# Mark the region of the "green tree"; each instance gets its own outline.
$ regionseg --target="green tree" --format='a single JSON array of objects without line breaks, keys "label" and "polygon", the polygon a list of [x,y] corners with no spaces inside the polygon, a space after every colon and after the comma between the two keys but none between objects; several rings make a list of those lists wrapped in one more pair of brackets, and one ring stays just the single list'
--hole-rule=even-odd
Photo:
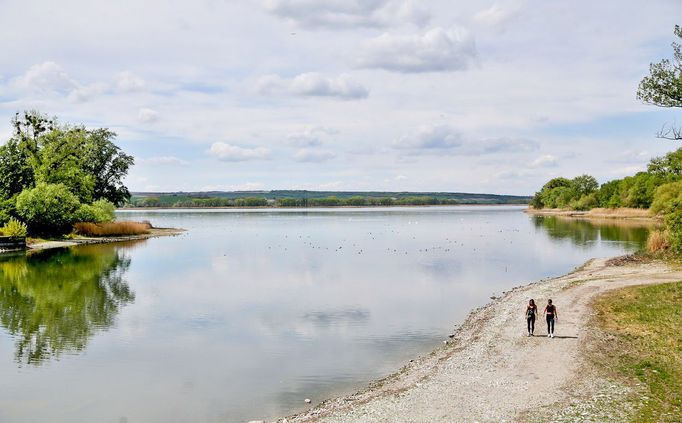
[{"label": "green tree", "polygon": [[80,206],[78,199],[64,184],[54,184],[38,183],[35,188],[25,190],[18,195],[16,202],[16,210],[21,219],[28,225],[29,233],[36,235],[58,235],[70,232],[76,217],[76,213]]},{"label": "green tree", "polygon": [[578,198],[592,193],[598,189],[599,185],[597,181],[594,177],[585,174],[577,177],[571,180],[570,186],[576,193]]},{"label": "green tree", "polygon": [[32,187],[35,182],[35,178],[33,168],[29,165],[28,155],[26,151],[20,147],[20,143],[16,138],[12,138],[6,143],[0,147],[0,199],[8,199],[18,194],[26,188]]},{"label": "green tree", "polygon": [[[645,102],[661,107],[682,107],[682,46],[677,42],[673,42],[673,60],[664,59],[657,63],[650,64],[650,70],[649,75],[643,78],[639,85],[637,93],[637,98]],[[657,136],[668,139],[677,140],[682,139],[682,128],[677,128],[670,126],[663,128]],[[677,24],[674,30],[675,35],[682,40],[682,28]]]},{"label": "green tree", "polygon": [[665,156],[653,158],[648,165],[647,169],[649,173],[655,174],[666,178],[670,180],[675,180],[682,177],[682,147],[672,152],[667,153]]},{"label": "green tree", "polygon": [[94,177],[94,184],[93,199],[105,199],[118,206],[125,204],[130,198],[130,192],[122,181],[127,174],[129,169],[134,163],[134,158],[122,152],[120,148],[112,142],[117,135],[108,129],[102,128],[89,131],[83,156],[85,169]]}]

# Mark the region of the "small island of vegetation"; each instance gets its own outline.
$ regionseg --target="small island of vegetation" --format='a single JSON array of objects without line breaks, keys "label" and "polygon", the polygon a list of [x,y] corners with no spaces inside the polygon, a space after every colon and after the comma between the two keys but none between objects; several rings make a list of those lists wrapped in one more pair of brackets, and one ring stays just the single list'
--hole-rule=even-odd
[{"label": "small island of vegetation", "polygon": [[21,114],[17,113],[12,121],[13,135],[0,149],[0,235],[15,238],[30,237],[53,238],[68,235],[81,235],[88,236],[146,234],[151,225],[131,222],[115,222],[114,209],[130,200],[130,192],[122,181],[134,161],[133,157],[124,153],[114,142],[116,134],[107,128],[88,129],[81,125],[63,124],[36,111],[28,111]]}]

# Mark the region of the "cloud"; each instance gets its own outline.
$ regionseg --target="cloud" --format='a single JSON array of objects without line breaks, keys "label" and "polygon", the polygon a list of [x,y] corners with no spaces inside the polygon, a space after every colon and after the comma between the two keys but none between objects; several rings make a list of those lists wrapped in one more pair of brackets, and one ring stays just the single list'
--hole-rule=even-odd
[{"label": "cloud", "polygon": [[265,5],[266,9],[273,14],[305,28],[320,29],[347,29],[361,27],[383,27],[403,23],[411,23],[422,26],[429,22],[430,14],[416,0],[328,0],[324,1],[314,0],[266,0]]},{"label": "cloud", "polygon": [[474,61],[477,54],[473,37],[465,29],[454,29],[448,30],[439,27],[431,29],[422,35],[393,35],[385,33],[367,42],[361,52],[358,66],[366,68],[376,68],[403,73],[418,73],[429,72],[458,71],[468,69]]},{"label": "cloud", "polygon": [[159,115],[157,111],[147,108],[141,108],[138,113],[138,120],[143,123],[152,123],[158,121],[159,117]]},{"label": "cloud", "polygon": [[144,80],[139,77],[128,71],[120,73],[116,76],[115,83],[117,90],[124,93],[131,92],[135,92],[142,91],[146,85]]},{"label": "cloud", "polygon": [[157,156],[144,159],[142,158],[136,158],[136,162],[140,164],[144,164],[154,166],[186,166],[190,163],[174,156]]},{"label": "cloud", "polygon": [[33,65],[21,76],[15,79],[14,84],[17,87],[28,91],[48,93],[54,93],[63,95],[67,95],[77,88],[78,84],[67,73],[63,67],[54,62],[49,61],[39,64]]},{"label": "cloud", "polygon": [[491,7],[480,11],[474,15],[473,20],[480,25],[500,30],[504,30],[508,23],[521,12],[523,5],[521,1],[512,1],[505,4],[504,5],[496,1]]},{"label": "cloud", "polygon": [[558,158],[549,154],[541,155],[531,162],[530,167],[533,168],[539,168],[558,167]]},{"label": "cloud", "polygon": [[651,159],[651,154],[646,151],[637,151],[629,149],[621,152],[608,159],[609,162],[614,163],[630,164],[635,165],[640,165],[647,162]]},{"label": "cloud", "polygon": [[347,100],[368,98],[369,90],[346,74],[343,74],[337,77],[330,77],[314,72],[300,74],[292,79],[282,78],[276,75],[272,75],[261,77],[257,84],[257,91],[262,94],[269,94],[290,95],[304,97],[334,97]]},{"label": "cloud", "polygon": [[270,150],[264,147],[246,148],[233,145],[221,142],[216,142],[211,145],[209,152],[210,154],[222,161],[236,162],[240,161],[263,160],[270,158]]},{"label": "cloud", "polygon": [[329,128],[317,126],[309,126],[299,131],[293,132],[287,135],[287,140],[290,145],[301,147],[312,147],[321,145],[323,142],[322,138],[328,135],[336,133],[335,131]]},{"label": "cloud", "polygon": [[516,153],[534,151],[539,147],[538,143],[529,139],[506,138],[469,139],[465,137],[458,131],[447,125],[423,126],[414,134],[403,136],[393,141],[392,147],[399,150],[404,150],[410,154],[440,154],[463,155],[477,155],[503,153]]},{"label": "cloud", "polygon": [[331,160],[335,158],[336,154],[330,151],[324,150],[304,148],[299,150],[295,153],[293,157],[295,161],[302,162],[323,162]]},{"label": "cloud", "polygon": [[264,186],[262,183],[256,182],[247,182],[242,184],[220,185],[206,185],[200,188],[199,191],[259,191],[263,190]]},{"label": "cloud", "polygon": [[392,146],[397,149],[439,150],[448,149],[452,149],[462,145],[464,141],[462,135],[457,131],[445,125],[440,126],[424,127],[419,129],[417,133],[413,135],[403,136],[393,141]]}]

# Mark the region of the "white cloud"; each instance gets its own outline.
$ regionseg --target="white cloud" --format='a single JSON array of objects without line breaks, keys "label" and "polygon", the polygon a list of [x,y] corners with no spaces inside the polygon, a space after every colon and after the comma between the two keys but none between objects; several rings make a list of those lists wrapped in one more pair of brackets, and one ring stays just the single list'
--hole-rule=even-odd
[{"label": "white cloud", "polygon": [[141,108],[138,112],[138,120],[143,123],[151,123],[156,122],[159,118],[159,113],[156,111],[152,109],[146,108]]},{"label": "white cloud", "polygon": [[267,10],[279,17],[286,19],[302,27],[322,29],[344,29],[362,27],[381,27],[393,25],[405,22],[423,26],[430,20],[430,13],[414,0],[328,0],[324,1],[316,0],[266,0],[265,5]]},{"label": "white cloud", "polygon": [[554,156],[549,154],[545,154],[538,157],[530,163],[530,168],[541,168],[554,167],[558,166],[558,158]]},{"label": "white cloud", "polygon": [[474,139],[465,137],[458,131],[447,125],[422,126],[415,134],[405,135],[393,141],[393,148],[405,151],[410,154],[441,154],[464,155],[476,155],[506,153],[519,153],[533,151],[538,148],[538,142],[521,138],[496,138]]},{"label": "white cloud", "polygon": [[293,155],[294,160],[301,162],[323,162],[328,161],[335,158],[336,154],[330,151],[316,149],[304,148],[299,150]]},{"label": "white cloud", "polygon": [[236,162],[241,161],[262,160],[270,158],[270,150],[264,147],[246,148],[233,145],[221,142],[216,142],[211,145],[209,152],[210,154],[222,161],[227,161]]},{"label": "white cloud", "polygon": [[503,30],[509,22],[521,12],[523,5],[522,1],[508,1],[505,3],[496,2],[491,7],[482,10],[475,14],[473,18],[474,22],[484,26],[499,30]]},{"label": "white cloud", "polygon": [[348,75],[344,74],[337,77],[330,77],[314,72],[300,74],[292,79],[282,78],[276,75],[272,75],[261,77],[257,84],[257,91],[263,94],[281,94],[305,97],[334,97],[346,100],[367,98],[369,94],[369,90]]},{"label": "white cloud", "polygon": [[67,74],[63,67],[54,62],[49,61],[31,66],[23,75],[15,79],[14,84],[17,87],[28,91],[48,93],[54,93],[63,95],[67,95],[77,88],[78,84]]},{"label": "white cloud", "polygon": [[142,90],[146,87],[145,81],[141,78],[128,71],[119,73],[116,77],[116,87],[119,92],[127,93],[132,92],[137,92]]},{"label": "white cloud", "polygon": [[420,128],[416,134],[403,136],[393,141],[393,147],[399,149],[439,150],[446,149],[451,149],[460,146],[464,143],[462,135],[457,131],[448,126],[442,125],[437,126],[429,126]]},{"label": "white cloud", "polygon": [[186,166],[190,163],[174,156],[155,156],[157,157],[141,158],[136,158],[136,163],[140,164],[144,164],[154,166]]},{"label": "white cloud", "polygon": [[301,147],[312,147],[321,145],[325,136],[335,133],[335,131],[329,128],[317,126],[309,126],[287,135],[287,140],[290,145]]},{"label": "white cloud", "polygon": [[404,73],[414,73],[464,70],[470,67],[476,57],[476,48],[473,38],[468,31],[461,29],[454,29],[448,30],[439,27],[431,29],[422,35],[393,35],[386,33],[366,43],[361,53],[358,66],[368,68],[377,68]]}]

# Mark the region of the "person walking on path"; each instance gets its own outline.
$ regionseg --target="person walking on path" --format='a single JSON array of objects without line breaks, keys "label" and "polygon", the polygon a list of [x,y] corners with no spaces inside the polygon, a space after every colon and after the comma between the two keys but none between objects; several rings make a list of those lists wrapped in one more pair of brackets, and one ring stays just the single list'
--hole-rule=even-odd
[{"label": "person walking on path", "polygon": [[546,315],[547,326],[547,330],[548,334],[547,337],[554,338],[554,329],[555,321],[558,320],[558,315],[556,307],[553,303],[551,299],[549,299],[547,304],[542,314]]},{"label": "person walking on path", "polygon": [[525,314],[526,315],[528,335],[529,337],[534,335],[534,325],[537,315],[537,307],[534,301],[534,299],[530,299],[529,303],[527,306]]}]

